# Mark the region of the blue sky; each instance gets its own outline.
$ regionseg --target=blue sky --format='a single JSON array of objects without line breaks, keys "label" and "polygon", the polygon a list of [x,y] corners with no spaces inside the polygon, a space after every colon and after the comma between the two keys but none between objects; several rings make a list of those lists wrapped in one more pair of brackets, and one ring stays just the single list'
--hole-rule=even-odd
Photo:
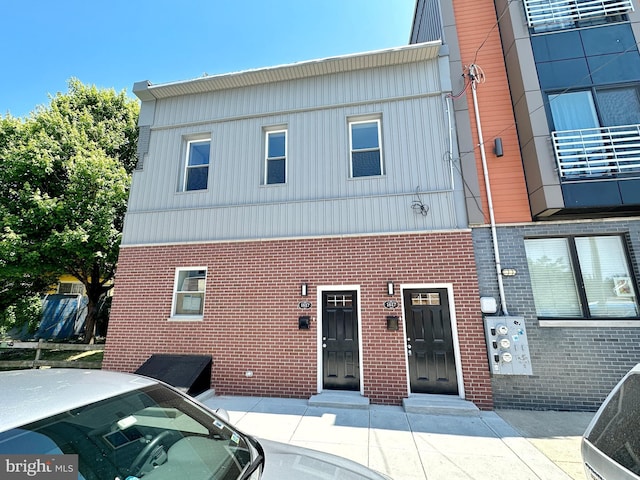
[{"label": "blue sky", "polygon": [[130,92],[135,81],[148,80],[155,84],[194,78],[207,74],[223,73],[399,46],[408,44],[416,0],[102,0],[4,0],[0,15],[0,57],[2,74],[0,78],[0,115],[26,116],[39,105],[48,104],[49,94],[67,90],[67,79],[77,76],[83,83]]}]

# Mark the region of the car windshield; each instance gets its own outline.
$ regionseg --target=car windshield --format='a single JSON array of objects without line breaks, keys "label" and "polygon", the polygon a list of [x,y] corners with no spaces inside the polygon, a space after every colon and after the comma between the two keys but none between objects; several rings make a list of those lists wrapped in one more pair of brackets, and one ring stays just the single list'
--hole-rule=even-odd
[{"label": "car windshield", "polygon": [[0,454],[74,454],[78,455],[78,478],[89,480],[123,480],[129,477],[158,480],[182,478],[192,480],[206,479],[225,480],[244,478],[254,468],[259,455],[251,439],[231,428],[224,422],[184,397],[161,385],[154,385],[82,407],[17,428],[0,433]]}]

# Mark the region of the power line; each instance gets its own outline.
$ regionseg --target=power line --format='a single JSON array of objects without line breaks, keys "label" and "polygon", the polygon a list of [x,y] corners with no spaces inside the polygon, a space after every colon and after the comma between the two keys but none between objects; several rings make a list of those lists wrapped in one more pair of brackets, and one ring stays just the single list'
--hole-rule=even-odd
[{"label": "power line", "polygon": [[[583,80],[603,69],[620,58],[623,55],[638,48],[639,42],[637,42],[618,53],[608,61],[579,79],[575,83],[554,95],[560,95],[575,90],[584,89]],[[511,4],[515,0],[509,0],[507,4],[487,33],[484,39],[475,51],[473,65],[475,63],[481,50],[489,39],[491,34],[499,25],[500,20],[508,11]],[[542,105],[527,113],[530,115],[550,105],[550,102],[554,100],[555,99],[543,99]],[[495,134],[494,138],[499,136],[508,130],[517,126],[517,120],[510,124]],[[456,96],[450,95],[454,100],[461,97],[466,91],[471,82],[466,83],[464,89]],[[472,151],[464,152],[460,152],[460,159],[470,154],[474,154],[478,145]],[[466,78],[466,74],[462,75]]]},{"label": "power line", "polygon": [[501,14],[497,18],[494,24],[489,30],[486,35],[484,39],[476,50],[473,62],[471,63],[475,64],[477,60],[477,57],[480,51],[484,46],[488,40],[491,34],[499,25],[499,23],[502,18],[508,11],[511,4],[514,0],[508,0],[507,4]]}]

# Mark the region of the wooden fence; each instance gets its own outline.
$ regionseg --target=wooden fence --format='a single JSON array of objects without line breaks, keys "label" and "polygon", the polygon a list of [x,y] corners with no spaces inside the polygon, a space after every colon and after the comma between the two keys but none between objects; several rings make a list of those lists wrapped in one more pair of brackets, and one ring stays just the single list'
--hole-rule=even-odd
[{"label": "wooden fence", "polygon": [[30,349],[35,350],[35,358],[32,360],[0,360],[0,368],[36,368],[45,366],[49,367],[64,368],[82,368],[97,369],[101,368],[101,362],[93,361],[59,360],[53,360],[41,359],[42,351],[45,350],[68,351],[77,351],[81,352],[90,351],[100,351],[104,350],[104,345],[71,344],[63,343],[52,343],[41,340],[37,342],[18,342],[0,343],[0,352],[8,350],[19,349]]}]

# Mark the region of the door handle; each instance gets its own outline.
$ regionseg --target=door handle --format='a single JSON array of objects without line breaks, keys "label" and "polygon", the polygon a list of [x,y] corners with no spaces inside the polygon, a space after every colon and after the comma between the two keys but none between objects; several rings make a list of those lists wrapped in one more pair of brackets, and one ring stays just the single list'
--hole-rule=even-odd
[{"label": "door handle", "polygon": [[327,346],[326,343],[323,343],[322,346],[324,348],[328,347]]}]

